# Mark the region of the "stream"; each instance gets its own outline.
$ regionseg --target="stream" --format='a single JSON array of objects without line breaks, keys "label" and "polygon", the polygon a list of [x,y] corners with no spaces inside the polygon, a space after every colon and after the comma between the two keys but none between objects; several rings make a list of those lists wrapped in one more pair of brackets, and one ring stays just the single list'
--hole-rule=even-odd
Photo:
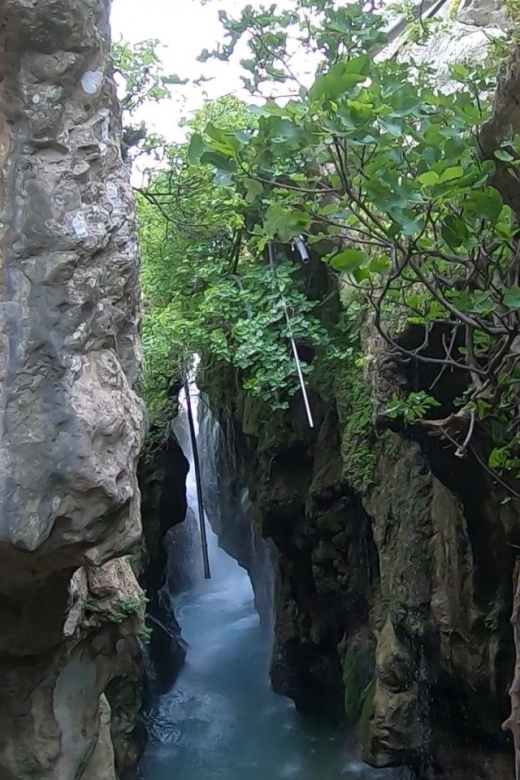
[{"label": "stream", "polygon": [[[195,512],[191,511],[182,525],[176,528],[170,542],[183,543],[190,570],[197,572],[186,589],[173,598],[173,608],[189,647],[186,662],[172,690],[158,698],[144,715],[149,741],[137,775],[140,780],[320,780],[404,780],[405,773],[398,770],[374,770],[359,761],[355,742],[347,738],[344,729],[314,722],[298,714],[291,700],[274,693],[270,687],[268,674],[271,640],[262,628],[254,607],[253,592],[247,572],[219,547],[218,538],[206,521],[212,578],[203,580],[199,546],[192,543],[199,538]],[[196,510],[197,502],[191,454],[184,423],[181,418],[177,433],[191,465],[187,483],[188,505]],[[200,457],[208,455],[199,434]]]}]

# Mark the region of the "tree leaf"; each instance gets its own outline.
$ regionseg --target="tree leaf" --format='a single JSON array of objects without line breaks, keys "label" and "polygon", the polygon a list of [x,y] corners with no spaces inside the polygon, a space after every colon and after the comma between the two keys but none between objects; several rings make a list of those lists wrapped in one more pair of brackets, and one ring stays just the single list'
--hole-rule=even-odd
[{"label": "tree leaf", "polygon": [[206,149],[206,145],[201,135],[197,133],[194,133],[190,141],[187,153],[188,160],[193,164],[198,164],[202,155]]},{"label": "tree leaf", "polygon": [[432,186],[438,183],[439,179],[439,173],[430,170],[423,173],[417,177],[418,181],[422,184],[428,186]]},{"label": "tree leaf", "polygon": [[447,181],[451,181],[455,179],[461,178],[464,174],[464,169],[460,166],[453,166],[445,169],[441,174],[439,178],[439,183],[443,183]]},{"label": "tree leaf", "polygon": [[344,63],[344,67],[345,73],[353,73],[367,75],[370,71],[372,59],[368,54],[362,54],[356,57],[353,57]]},{"label": "tree leaf", "polygon": [[504,149],[497,149],[494,153],[494,157],[502,161],[506,162],[510,162],[514,160],[515,158],[508,152]]},{"label": "tree leaf", "polygon": [[200,163],[203,165],[210,165],[218,169],[231,173],[236,172],[236,164],[234,159],[230,158],[219,152],[211,150],[208,150],[203,153],[200,158]]},{"label": "tree leaf", "polygon": [[210,138],[217,142],[220,150],[225,153],[229,150],[229,152],[235,153],[239,152],[243,145],[237,136],[238,135],[217,128],[213,123],[209,122],[205,129]]},{"label": "tree leaf", "polygon": [[504,305],[511,309],[515,309],[516,310],[520,309],[520,287],[514,285],[506,289],[503,297],[503,301]]},{"label": "tree leaf", "polygon": [[385,274],[389,270],[391,263],[389,258],[385,255],[381,255],[371,259],[368,265],[368,271],[379,274]]},{"label": "tree leaf", "polygon": [[263,190],[263,186],[260,182],[255,179],[249,178],[244,179],[244,183],[247,189],[246,198],[247,202],[252,203],[258,196],[262,194]]},{"label": "tree leaf", "polygon": [[349,64],[344,61],[340,61],[332,65],[326,73],[318,75],[309,91],[309,96],[312,101],[327,100],[334,100],[341,96],[345,91],[366,79],[366,75],[359,73],[354,73],[346,69]]},{"label": "tree leaf", "polygon": [[348,248],[334,255],[330,260],[330,264],[335,270],[348,273],[352,273],[363,265],[366,260],[366,254],[361,250],[353,248]]}]

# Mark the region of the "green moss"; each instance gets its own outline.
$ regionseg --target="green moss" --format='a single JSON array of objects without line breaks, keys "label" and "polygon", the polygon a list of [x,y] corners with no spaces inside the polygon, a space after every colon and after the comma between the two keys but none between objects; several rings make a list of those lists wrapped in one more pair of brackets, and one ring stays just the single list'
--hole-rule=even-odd
[{"label": "green moss", "polygon": [[211,404],[212,411],[219,420],[228,419],[237,420],[244,434],[257,439],[257,449],[263,451],[277,448],[283,428],[283,414],[263,398],[252,396],[243,388],[238,371],[228,364],[215,362],[205,364],[201,362],[197,379],[198,388],[206,394]]},{"label": "green moss", "polygon": [[343,660],[343,678],[345,709],[345,713],[351,721],[356,722],[361,714],[364,703],[373,678],[373,671],[374,663],[373,654],[371,650],[367,648],[352,648],[347,651]]},{"label": "green moss", "polygon": [[450,0],[448,8],[448,14],[450,20],[456,20],[457,14],[460,6],[461,0]]},{"label": "green moss", "polygon": [[506,13],[509,19],[515,23],[520,23],[520,8],[518,4],[517,0],[504,0],[503,6]]},{"label": "green moss", "polygon": [[390,460],[396,461],[398,459],[400,451],[397,443],[398,439],[397,435],[389,431],[384,431],[378,435],[378,439],[383,455]]},{"label": "green moss", "polygon": [[376,457],[374,450],[375,440],[375,433],[372,420],[373,410],[371,397],[363,377],[362,368],[356,364],[356,360],[351,359],[345,362],[343,372],[338,374],[335,385],[335,393],[342,432],[341,450],[343,463],[343,471],[345,479],[358,491],[365,492],[373,484],[375,475]]},{"label": "green moss", "polygon": [[149,644],[151,640],[152,634],[152,629],[144,625],[140,629],[137,635],[141,640],[145,644]]},{"label": "green moss", "polygon": [[376,681],[374,676],[366,691],[363,705],[357,726],[357,734],[364,751],[366,750],[370,742],[370,731],[371,721],[374,715],[375,709],[375,701]]}]

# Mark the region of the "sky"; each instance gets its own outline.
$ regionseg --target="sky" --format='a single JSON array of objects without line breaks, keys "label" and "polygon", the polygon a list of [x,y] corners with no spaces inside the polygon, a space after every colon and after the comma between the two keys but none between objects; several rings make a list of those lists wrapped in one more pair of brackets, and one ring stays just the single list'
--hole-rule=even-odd
[{"label": "sky", "polygon": [[[252,98],[242,87],[239,60],[248,54],[244,42],[238,45],[234,56],[230,62],[211,60],[205,64],[197,62],[197,57],[203,49],[213,50],[218,41],[223,39],[223,29],[218,18],[218,11],[225,10],[232,15],[237,15],[247,3],[254,7],[262,4],[262,0],[207,0],[204,4],[199,0],[113,0],[111,20],[113,41],[124,41],[130,44],[149,39],[158,39],[161,43],[158,53],[164,65],[165,73],[177,75],[181,78],[197,78],[203,74],[214,79],[199,86],[174,87],[172,100],[164,101],[160,104],[149,103],[134,119],[138,121],[144,119],[149,130],[156,132],[170,141],[181,141],[185,133],[179,126],[179,119],[190,114],[203,103],[205,97],[212,99],[227,94],[235,94],[247,101]],[[295,57],[295,68],[305,83],[308,63]],[[286,0],[278,0],[277,5],[283,7]]]},{"label": "sky", "polygon": [[180,117],[189,113],[203,102],[205,94],[211,98],[230,93],[245,95],[241,90],[240,71],[237,61],[229,63],[214,61],[204,65],[196,61],[197,56],[205,48],[212,50],[218,40],[222,38],[222,28],[218,18],[218,10],[225,8],[230,13],[240,10],[244,3],[240,0],[211,0],[203,6],[199,0],[113,0],[112,13],[112,40],[134,43],[151,38],[161,40],[161,46],[158,52],[167,73],[175,74],[182,78],[196,78],[203,73],[215,79],[198,87],[191,85],[187,88],[174,88],[174,99],[158,106],[146,106],[146,121],[148,126],[170,140],[178,140],[180,132],[178,126]]}]

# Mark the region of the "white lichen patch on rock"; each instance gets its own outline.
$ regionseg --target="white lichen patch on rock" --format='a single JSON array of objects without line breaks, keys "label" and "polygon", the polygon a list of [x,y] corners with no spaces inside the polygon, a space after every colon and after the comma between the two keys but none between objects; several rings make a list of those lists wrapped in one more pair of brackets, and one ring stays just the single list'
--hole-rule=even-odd
[{"label": "white lichen patch on rock", "polygon": [[89,70],[84,73],[81,80],[81,84],[83,91],[89,95],[93,95],[99,92],[103,83],[104,75],[102,71],[91,71]]}]

